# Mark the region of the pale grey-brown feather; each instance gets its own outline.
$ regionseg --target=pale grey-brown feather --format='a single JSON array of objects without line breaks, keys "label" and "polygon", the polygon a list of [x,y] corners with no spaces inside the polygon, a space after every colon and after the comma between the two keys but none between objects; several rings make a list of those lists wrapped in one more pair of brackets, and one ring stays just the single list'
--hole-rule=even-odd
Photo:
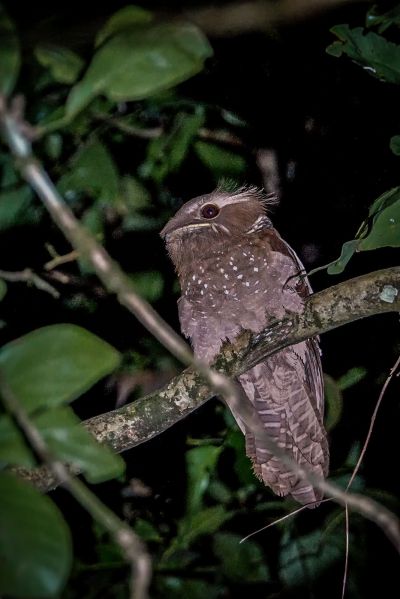
[{"label": "pale grey-brown feather", "polygon": [[[193,200],[181,209],[167,226],[167,246],[178,271],[183,295],[179,301],[179,314],[182,332],[190,338],[196,355],[210,363],[226,338],[233,341],[242,328],[258,332],[270,321],[284,317],[287,312],[300,312],[310,289],[308,281],[298,276],[303,267],[296,254],[273,228],[258,194],[245,190],[233,196],[219,191]],[[269,435],[300,464],[304,464],[320,475],[327,475],[329,453],[323,422],[323,384],[318,342],[313,339],[282,350],[240,377],[239,382],[255,407]],[[289,494],[302,503],[318,501],[322,496],[309,485],[300,480],[278,459],[258,446],[251,431],[246,429],[238,414],[233,414],[246,437],[247,453],[253,462],[255,473],[280,496]],[[198,215],[201,208],[207,201],[216,204],[221,213],[209,228]],[[192,222],[201,224],[198,228],[186,227]]]}]

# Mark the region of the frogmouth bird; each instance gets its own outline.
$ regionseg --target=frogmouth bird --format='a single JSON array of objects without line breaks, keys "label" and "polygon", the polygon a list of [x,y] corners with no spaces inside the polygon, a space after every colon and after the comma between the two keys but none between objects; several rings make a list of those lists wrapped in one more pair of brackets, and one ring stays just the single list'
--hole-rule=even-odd
[{"label": "frogmouth bird", "polygon": [[[181,288],[181,296],[178,302],[180,323],[183,334],[190,338],[195,355],[210,364],[226,339],[233,341],[242,329],[259,332],[274,320],[284,317],[287,312],[299,312],[311,290],[308,280],[299,274],[304,268],[295,253],[274,228],[267,212],[268,198],[255,188],[241,188],[233,193],[217,189],[211,193],[194,198],[183,205],[165,226],[161,233],[177,272]],[[297,462],[320,476],[327,476],[329,453],[326,434],[323,423],[324,400],[322,370],[317,339],[310,339],[281,350],[239,377],[238,381],[255,408],[269,436]],[[239,414],[233,414],[245,437],[247,454],[252,461],[255,474],[278,495],[285,496],[289,494],[302,504],[317,502],[323,497],[311,484],[295,475],[281,460],[259,445],[253,433],[241,420]]]}]

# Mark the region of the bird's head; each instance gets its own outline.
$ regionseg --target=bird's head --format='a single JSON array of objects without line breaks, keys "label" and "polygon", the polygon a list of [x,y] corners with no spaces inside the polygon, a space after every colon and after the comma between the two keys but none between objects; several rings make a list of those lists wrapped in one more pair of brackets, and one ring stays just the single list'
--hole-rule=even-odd
[{"label": "bird's head", "polygon": [[197,197],[185,203],[169,221],[160,233],[164,239],[171,258],[179,274],[182,274],[185,270],[189,272],[192,265],[220,251],[222,245],[226,250],[229,245],[235,245],[240,238],[258,231],[264,228],[272,226],[271,222],[266,214],[267,206],[275,202],[274,198],[267,196],[255,187],[243,187],[234,191],[225,191],[218,188],[211,193]]},{"label": "bird's head", "polygon": [[266,214],[266,206],[273,203],[272,198],[265,195],[255,187],[244,187],[232,192],[228,192],[218,189],[209,194],[199,196],[185,203],[169,221],[159,234],[165,239],[167,244],[189,237],[196,240],[210,238],[210,236],[229,236],[234,237],[245,234],[255,228],[260,222],[264,227],[268,225],[269,220]]}]

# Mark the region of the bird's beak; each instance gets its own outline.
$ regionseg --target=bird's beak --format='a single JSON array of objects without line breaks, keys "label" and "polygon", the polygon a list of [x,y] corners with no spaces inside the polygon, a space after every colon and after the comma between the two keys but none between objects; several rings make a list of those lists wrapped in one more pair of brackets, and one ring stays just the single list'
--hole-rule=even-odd
[{"label": "bird's beak", "polygon": [[177,231],[191,230],[203,227],[208,227],[209,223],[195,221],[188,223],[183,224],[180,218],[173,217],[165,226],[160,232],[160,236],[164,239],[169,235]]},{"label": "bird's beak", "polygon": [[166,238],[168,234],[172,233],[174,231],[178,228],[179,228],[179,224],[177,225],[174,218],[172,218],[164,227],[160,232],[160,236],[164,239]]}]

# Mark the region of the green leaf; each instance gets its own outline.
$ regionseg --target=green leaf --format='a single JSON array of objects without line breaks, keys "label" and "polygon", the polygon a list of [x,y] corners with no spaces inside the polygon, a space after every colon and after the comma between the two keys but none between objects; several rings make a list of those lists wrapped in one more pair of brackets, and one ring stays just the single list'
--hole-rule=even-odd
[{"label": "green leaf", "polygon": [[217,531],[223,524],[233,516],[235,512],[231,511],[226,511],[225,507],[219,505],[201,510],[195,513],[192,513],[184,517],[179,523],[177,536],[173,540],[171,544],[163,556],[163,563],[170,562],[176,553],[187,549],[200,537],[204,535],[210,535]]},{"label": "green leaf", "polygon": [[150,302],[156,302],[162,295],[164,287],[164,281],[160,271],[148,271],[146,272],[142,272],[134,273],[129,276],[138,294]]},{"label": "green leaf", "polygon": [[67,195],[72,193],[81,192],[98,199],[106,204],[114,202],[118,198],[119,188],[119,176],[113,159],[107,148],[100,141],[96,140],[79,150],[72,159],[70,171],[62,176],[58,184],[59,191]]},{"label": "green leaf", "polygon": [[62,46],[50,45],[40,45],[35,48],[34,53],[37,60],[43,67],[48,68],[54,80],[60,83],[70,84],[74,83],[77,79],[84,66],[84,62],[82,58],[71,50]]},{"label": "green leaf", "polygon": [[252,471],[250,459],[246,456],[245,443],[244,437],[241,431],[236,429],[230,431],[227,435],[225,441],[225,446],[233,449],[235,453],[234,469],[238,477],[241,484],[245,486],[250,485],[257,485],[257,479]]},{"label": "green leaf", "polygon": [[388,246],[395,247],[400,247],[400,188],[396,187],[380,196],[372,205],[369,212],[369,218],[372,219],[372,226],[368,234],[360,239],[358,250],[363,251],[370,250]]},{"label": "green leaf", "polygon": [[2,279],[0,279],[0,302],[4,298],[7,292],[7,286],[4,280]]},{"label": "green leaf", "polygon": [[165,177],[169,174],[177,171],[181,165],[197,132],[204,122],[205,118],[203,109],[199,109],[195,114],[179,113],[175,117],[171,132],[154,139],[148,144],[147,157],[145,162],[140,166],[140,172],[143,177],[149,177],[161,184]]},{"label": "green leaf", "polygon": [[328,274],[339,274],[343,272],[349,261],[353,255],[356,251],[358,246],[358,240],[351,240],[343,244],[340,257],[335,261],[330,264],[327,269]]},{"label": "green leaf", "polygon": [[327,414],[325,418],[325,426],[328,431],[331,431],[340,421],[343,408],[343,400],[340,388],[335,380],[330,376],[324,373],[325,400],[325,404],[327,408]]},{"label": "green leaf", "polygon": [[349,371],[339,378],[336,382],[340,390],[343,391],[351,387],[356,384],[363,379],[364,379],[367,374],[367,370],[363,367],[353,367]]},{"label": "green leaf", "polygon": [[190,515],[181,520],[179,527],[178,535],[181,547],[188,547],[199,537],[206,534],[212,534],[218,530],[222,525],[225,522],[233,516],[234,512],[228,511],[222,506],[216,506],[204,509]]},{"label": "green leaf", "polygon": [[138,25],[146,24],[151,22],[153,18],[152,14],[148,11],[138,6],[130,5],[131,6],[126,6],[112,15],[98,33],[97,33],[95,45],[98,46],[102,44],[105,40],[113,35],[131,27]]},{"label": "green leaf", "polygon": [[123,215],[131,215],[144,208],[148,207],[151,203],[151,195],[144,185],[136,178],[131,176],[124,176],[121,180],[119,201],[118,206],[119,212]]},{"label": "green leaf", "polygon": [[9,18],[2,5],[0,3],[0,38],[1,42],[0,49],[0,94],[9,95],[13,92],[14,87],[19,74],[21,63],[20,46],[13,22]]},{"label": "green leaf", "polygon": [[348,241],[343,244],[341,254],[339,258],[331,263],[313,270],[309,275],[326,268],[329,274],[338,274],[342,272],[355,252],[366,251],[386,247],[400,247],[400,187],[396,187],[386,192],[377,198],[371,206],[369,210],[368,219],[362,223],[355,239]]},{"label": "green leaf", "polygon": [[383,33],[387,28],[393,24],[400,25],[400,6],[398,5],[387,11],[388,12],[380,13],[378,12],[378,8],[375,4],[368,12],[366,18],[366,27],[378,26],[379,33]]},{"label": "green leaf", "polygon": [[0,233],[17,226],[32,224],[37,222],[42,211],[40,207],[33,206],[33,194],[30,188],[26,184],[14,189],[0,192]]},{"label": "green leaf", "polygon": [[330,54],[339,58],[344,53],[365,68],[369,72],[376,77],[392,83],[400,83],[400,46],[388,41],[383,37],[373,32],[364,34],[364,29],[360,27],[351,30],[348,25],[337,25],[330,30],[340,39],[331,45],[325,50]]},{"label": "green leaf", "polygon": [[0,478],[0,593],[8,596],[45,598],[54,596],[60,593],[70,572],[72,557],[71,538],[66,524],[61,514],[54,504],[46,495],[42,495],[27,483],[15,478],[10,474],[2,472]]},{"label": "green leaf", "polygon": [[158,592],[158,596],[164,599],[221,599],[221,589],[220,585],[212,584],[200,579],[188,579],[180,577],[164,575],[161,579],[161,576],[156,582]]},{"label": "green leaf", "polygon": [[70,120],[91,102],[93,98],[100,94],[115,102],[141,100],[178,84],[199,72],[203,68],[204,60],[213,53],[206,39],[196,26],[189,24],[160,23],[137,26],[113,35],[99,48],[82,80],[71,91],[66,104],[66,118]]},{"label": "green leaf", "polygon": [[8,465],[12,464],[26,467],[30,467],[34,466],[35,462],[32,452],[26,443],[22,434],[18,428],[15,425],[11,417],[5,414],[0,416],[0,462],[4,465]]},{"label": "green leaf", "polygon": [[120,355],[114,348],[85,329],[69,324],[58,324],[38,329],[2,347],[0,351],[0,367],[7,382],[11,389],[30,413],[40,408],[54,406],[73,401],[96,382],[116,368],[120,360]]},{"label": "green leaf", "polygon": [[46,136],[44,140],[45,148],[47,154],[52,160],[56,160],[60,158],[62,150],[63,142],[63,137],[58,133],[54,133]]},{"label": "green leaf", "polygon": [[239,154],[223,148],[215,144],[202,141],[198,141],[194,143],[194,148],[199,158],[213,174],[216,181],[223,177],[238,179],[242,177],[247,167],[246,160]]},{"label": "green leaf", "polygon": [[119,476],[124,472],[125,464],[123,459],[106,446],[98,443],[95,439],[81,424],[79,419],[69,407],[59,407],[40,414],[32,419],[39,430],[52,453],[62,461],[76,466],[83,471],[89,483],[98,483]]},{"label": "green leaf", "polygon": [[135,523],[134,529],[136,533],[140,536],[143,541],[148,542],[158,542],[162,541],[162,537],[160,535],[158,531],[154,526],[154,525],[147,521],[142,519],[143,518],[138,518]]},{"label": "green leaf", "polygon": [[203,507],[202,502],[203,496],[209,485],[211,473],[215,470],[219,456],[221,452],[222,448],[209,445],[194,448],[186,452],[186,459],[188,479],[187,488],[187,500],[186,505],[187,513],[195,513]]},{"label": "green leaf", "polygon": [[241,536],[230,533],[216,533],[214,540],[214,553],[221,563],[221,572],[228,580],[238,583],[252,583],[265,582],[270,579],[270,574],[260,547],[254,541],[247,541],[241,544]]},{"label": "green leaf", "polygon": [[284,584],[289,588],[294,588],[312,583],[328,569],[338,562],[342,563],[344,552],[344,534],[340,530],[336,534],[332,534],[321,543],[321,532],[318,530],[303,536],[298,536],[298,532],[294,537],[288,531],[282,536],[281,550],[279,555],[280,569],[280,576]]},{"label": "green leaf", "polygon": [[159,592],[158,596],[164,599],[221,599],[221,589],[220,585],[212,584],[200,579],[186,579],[179,577],[165,575],[156,581],[157,588]]},{"label": "green leaf", "polygon": [[390,148],[393,153],[397,156],[400,156],[400,135],[394,135],[390,140]]}]

